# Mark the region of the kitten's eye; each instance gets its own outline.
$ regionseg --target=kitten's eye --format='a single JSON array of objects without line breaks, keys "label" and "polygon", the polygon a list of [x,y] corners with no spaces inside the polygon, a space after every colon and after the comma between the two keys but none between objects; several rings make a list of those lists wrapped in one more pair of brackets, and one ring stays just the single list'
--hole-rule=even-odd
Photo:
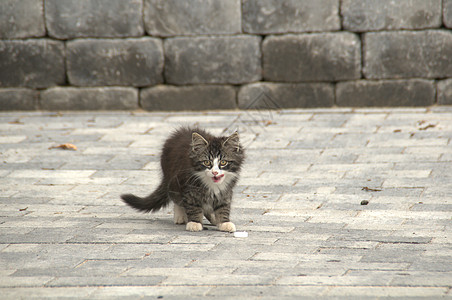
[{"label": "kitten's eye", "polygon": [[220,161],[220,166],[225,166],[229,163],[227,161],[223,160]]},{"label": "kitten's eye", "polygon": [[204,162],[203,160],[203,165],[207,167],[211,167],[212,163],[211,165],[211,161],[207,160],[205,160]]}]

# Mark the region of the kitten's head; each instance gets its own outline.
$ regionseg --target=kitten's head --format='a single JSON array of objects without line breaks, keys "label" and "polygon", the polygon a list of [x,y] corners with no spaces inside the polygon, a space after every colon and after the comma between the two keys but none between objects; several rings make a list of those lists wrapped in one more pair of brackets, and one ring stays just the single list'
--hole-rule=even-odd
[{"label": "kitten's head", "polygon": [[215,192],[221,191],[228,187],[231,182],[236,182],[244,159],[244,150],[240,143],[237,131],[228,137],[220,137],[204,136],[197,132],[192,133],[191,156],[196,174],[204,183]]}]

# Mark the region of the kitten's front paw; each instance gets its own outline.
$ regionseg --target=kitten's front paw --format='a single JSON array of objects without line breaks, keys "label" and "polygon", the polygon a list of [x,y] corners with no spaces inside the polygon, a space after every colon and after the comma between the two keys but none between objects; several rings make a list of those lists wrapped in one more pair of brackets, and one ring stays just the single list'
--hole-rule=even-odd
[{"label": "kitten's front paw", "polygon": [[186,226],[186,230],[189,231],[195,232],[200,231],[204,230],[203,229],[203,227],[201,223],[195,222],[188,222]]},{"label": "kitten's front paw", "polygon": [[220,223],[218,227],[220,231],[233,232],[237,231],[236,230],[236,229],[235,225],[231,222],[227,222],[223,223]]}]

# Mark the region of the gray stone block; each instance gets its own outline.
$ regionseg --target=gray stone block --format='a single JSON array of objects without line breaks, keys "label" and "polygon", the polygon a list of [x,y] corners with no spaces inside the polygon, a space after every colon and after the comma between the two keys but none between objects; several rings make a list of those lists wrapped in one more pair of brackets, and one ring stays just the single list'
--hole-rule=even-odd
[{"label": "gray stone block", "polygon": [[452,53],[452,32],[444,30],[428,30],[426,31],[382,32],[378,33],[366,33],[364,39],[364,74],[367,78],[374,79],[397,78],[412,78],[416,77],[427,78],[443,78],[452,76],[452,65],[451,61]]},{"label": "gray stone block", "polygon": [[330,107],[334,105],[334,88],[333,84],[321,83],[291,84],[277,83],[253,83],[242,87],[239,91],[238,96],[238,104],[240,109],[267,109],[294,108]]},{"label": "gray stone block", "polygon": [[43,88],[64,83],[65,79],[64,54],[64,46],[63,42],[48,40],[50,39],[41,39],[37,40],[0,40],[0,86],[8,87],[23,86],[38,88]]},{"label": "gray stone block", "polygon": [[87,0],[83,1],[61,0],[46,0],[45,5],[46,23],[49,35],[59,39],[68,39],[80,37],[124,37],[141,36],[144,32],[144,28],[142,18],[142,12],[143,6],[141,0]]},{"label": "gray stone block", "polygon": [[221,0],[193,0],[189,1],[169,0],[144,0],[144,18],[146,30],[150,35],[161,36],[189,35],[212,34],[232,34],[241,32],[241,9],[239,0],[231,0],[227,1]]},{"label": "gray stone block", "polygon": [[244,0],[242,5],[243,23],[243,30],[246,32],[260,34],[298,32],[327,31],[340,30],[339,7],[339,1],[335,0],[309,0],[305,1],[283,0]]},{"label": "gray stone block", "polygon": [[153,38],[141,38],[137,39],[127,39],[109,40],[87,39],[71,41],[67,43],[67,59],[68,77],[70,84],[78,86],[110,86],[114,85],[142,87],[154,85],[162,81],[163,57],[161,40]]},{"label": "gray stone block", "polygon": [[449,28],[452,28],[452,0],[443,0],[443,21],[445,26]]},{"label": "gray stone block", "polygon": [[44,19],[43,1],[29,0],[18,1],[14,0],[2,0],[0,3],[0,38],[17,38],[40,37],[46,35]]},{"label": "gray stone block", "polygon": [[352,31],[360,32],[382,30],[413,29],[436,28],[441,26],[441,0],[400,0],[396,1],[390,0],[382,0],[378,1],[368,0],[343,0],[341,3],[341,13],[343,17],[343,25],[345,29]]},{"label": "gray stone block", "polygon": [[207,83],[238,84],[261,80],[261,63],[260,38],[255,36],[229,36],[227,37],[207,37],[185,38],[172,38],[168,39],[164,42],[165,56],[165,77],[167,82],[171,84],[198,84]]},{"label": "gray stone block", "polygon": [[448,80],[444,80],[438,81],[437,86],[437,102],[438,104],[447,105],[452,105],[452,79],[446,79]]},{"label": "gray stone block", "polygon": [[361,44],[357,35],[343,32],[341,33],[311,34],[276,36],[271,36],[265,39],[263,43],[263,68],[264,78],[269,81],[282,81],[291,82],[314,81],[331,81],[357,79],[361,78]]},{"label": "gray stone block", "polygon": [[0,111],[21,110],[34,110],[38,108],[39,92],[31,89],[21,88],[7,88],[5,89],[0,89]]},{"label": "gray stone block", "polygon": [[153,111],[157,111],[168,110],[172,111],[177,110],[201,110],[224,109],[236,109],[236,92],[235,88],[230,86],[210,85],[201,85],[180,87],[164,85],[159,85],[159,86],[143,89],[140,94],[140,104],[143,109]]},{"label": "gray stone block", "polygon": [[124,277],[114,276],[118,274],[113,274],[113,276],[106,277],[92,276],[87,275],[85,276],[80,276],[60,277],[53,280],[46,284],[46,286],[51,287],[70,287],[103,286],[101,287],[110,286],[153,286],[167,278],[164,276],[128,277]]},{"label": "gray stone block", "polygon": [[110,87],[88,88],[56,87],[41,92],[40,100],[41,108],[45,110],[132,110],[138,108],[138,93],[136,89],[124,87]]},{"label": "gray stone block", "polygon": [[426,106],[434,104],[436,92],[434,82],[429,80],[414,79],[412,80],[392,80],[372,81],[362,80],[347,82],[341,82],[336,85],[336,105],[341,106],[363,107],[366,106]]}]

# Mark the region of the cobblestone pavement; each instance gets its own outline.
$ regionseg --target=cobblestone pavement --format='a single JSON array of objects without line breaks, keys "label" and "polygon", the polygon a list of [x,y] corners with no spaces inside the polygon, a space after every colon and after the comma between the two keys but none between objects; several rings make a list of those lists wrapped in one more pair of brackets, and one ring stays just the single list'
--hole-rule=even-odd
[{"label": "cobblestone pavement", "polygon": [[[71,298],[114,299],[118,298],[177,299],[215,298],[266,299],[308,297],[354,298],[421,297],[432,299],[452,296],[452,109],[446,106],[426,109],[336,109],[271,112],[159,113],[96,112],[64,113],[0,113],[0,294],[2,299]],[[247,162],[234,198],[232,217],[239,231],[248,231],[248,238],[238,238],[209,226],[202,232],[193,233],[185,231],[183,226],[173,224],[170,209],[154,214],[139,213],[124,205],[119,198],[121,193],[130,192],[145,196],[157,185],[159,177],[159,153],[162,143],[172,129],[183,124],[197,124],[215,133],[230,132],[238,128],[247,147]],[[77,151],[52,148],[69,142],[77,147]]]}]

